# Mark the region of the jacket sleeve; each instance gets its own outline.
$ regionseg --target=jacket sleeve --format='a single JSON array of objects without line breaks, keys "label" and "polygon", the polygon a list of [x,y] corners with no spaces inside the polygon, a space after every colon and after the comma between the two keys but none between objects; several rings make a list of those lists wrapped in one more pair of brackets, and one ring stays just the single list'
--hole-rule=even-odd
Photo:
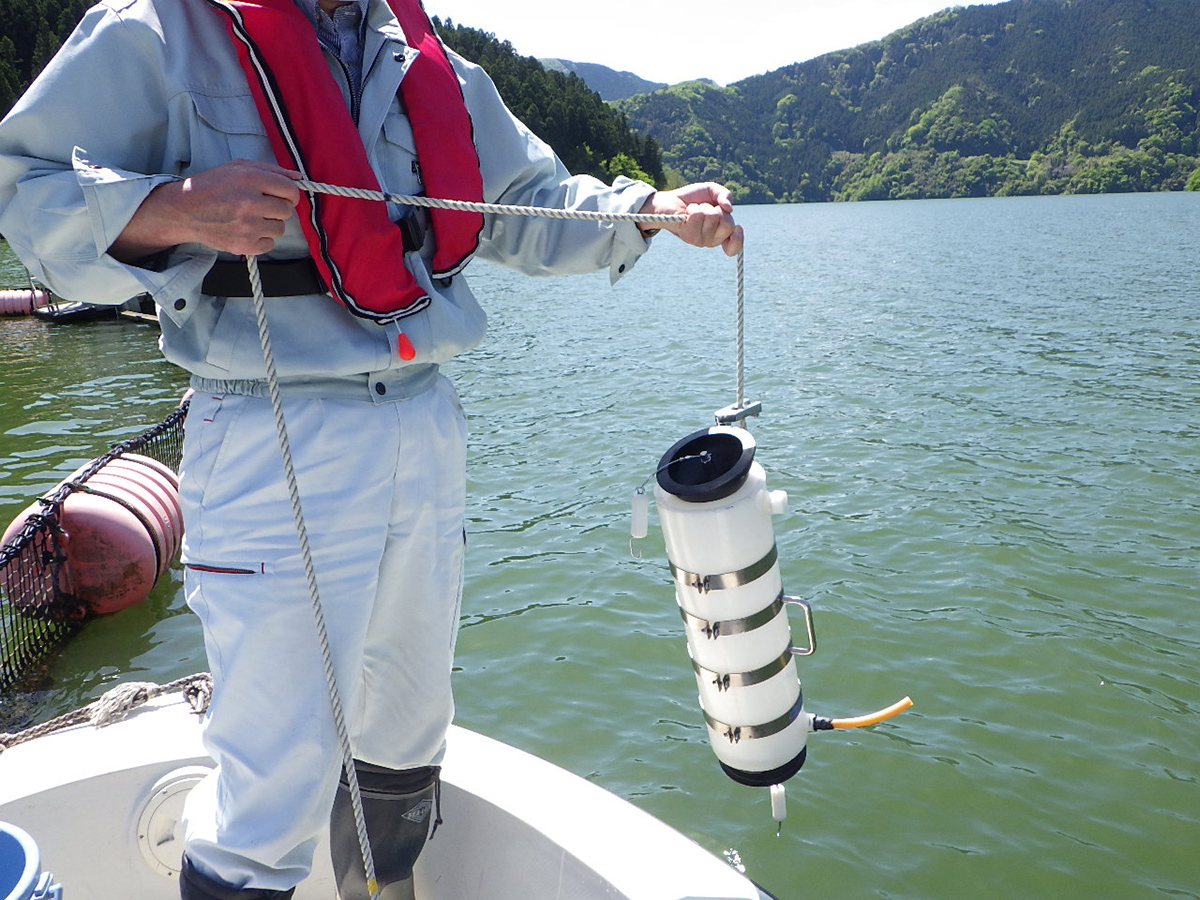
[{"label": "jacket sleeve", "polygon": [[176,177],[182,161],[165,158],[172,105],[187,99],[168,96],[162,72],[163,40],[145,21],[128,21],[112,8],[102,5],[91,8],[63,47],[0,125],[0,230],[30,271],[62,297],[97,303],[120,303],[143,292],[158,293],[182,274],[189,280],[202,276],[212,260],[196,261],[161,272],[122,264],[106,253],[151,189]]},{"label": "jacket sleeve", "polygon": [[[458,70],[474,126],[484,180],[485,200],[492,202],[571,209],[625,213],[638,211],[655,189],[650,185],[620,176],[611,187],[588,175],[571,176],[551,148],[509,112],[488,76],[479,68],[451,54]],[[613,281],[629,270],[650,245],[633,222],[598,222],[487,214],[478,256],[531,275],[555,275],[591,272],[608,268]]]}]

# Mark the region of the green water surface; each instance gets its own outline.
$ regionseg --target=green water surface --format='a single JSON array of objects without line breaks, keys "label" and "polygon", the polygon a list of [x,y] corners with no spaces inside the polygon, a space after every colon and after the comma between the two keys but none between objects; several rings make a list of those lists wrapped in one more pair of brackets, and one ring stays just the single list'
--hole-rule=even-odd
[{"label": "green water surface", "polygon": [[[915,708],[873,729],[812,736],[807,767],[788,786],[790,816],[777,837],[765,792],[735,785],[721,773],[707,744],[658,527],[630,553],[628,499],[667,448],[734,400],[734,264],[661,235],[652,253],[613,289],[605,275],[535,281],[477,263],[469,273],[492,319],[488,341],[445,368],[459,386],[472,426],[468,578],[456,675],[460,723],[541,755],[626,797],[737,864],[783,900],[806,898],[1200,898],[1200,632],[1195,607],[1200,580],[1200,296],[1193,263],[1200,240],[1200,194],[747,207],[747,393],[765,407],[753,429],[770,488],[787,490],[791,509],[775,522],[785,589],[814,603],[820,651],[799,664],[809,710],[830,716],[864,713],[911,694]],[[187,379],[157,355],[155,329],[122,323],[54,327],[28,318],[0,320],[0,515],[6,519],[82,462],[169,412]],[[50,661],[35,690],[4,699],[7,714],[40,720],[78,706],[120,679],[168,680],[206,668],[198,630],[174,571],[145,605],[91,623]],[[20,286],[24,273],[6,256],[1,287]]]}]

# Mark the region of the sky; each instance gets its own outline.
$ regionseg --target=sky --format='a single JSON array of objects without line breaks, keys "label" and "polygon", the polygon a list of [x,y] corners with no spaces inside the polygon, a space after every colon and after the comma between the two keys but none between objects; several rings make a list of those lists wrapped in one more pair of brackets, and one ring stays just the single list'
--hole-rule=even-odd
[{"label": "sky", "polygon": [[[578,0],[424,0],[428,14],[492,33],[511,44],[522,55],[601,64],[620,71],[628,71],[648,80],[672,84],[700,77],[727,84],[833,51],[878,39],[918,19],[951,6],[998,2],[994,0],[833,0],[609,0],[582,3]],[[579,23],[598,14],[603,18],[585,25]]]}]

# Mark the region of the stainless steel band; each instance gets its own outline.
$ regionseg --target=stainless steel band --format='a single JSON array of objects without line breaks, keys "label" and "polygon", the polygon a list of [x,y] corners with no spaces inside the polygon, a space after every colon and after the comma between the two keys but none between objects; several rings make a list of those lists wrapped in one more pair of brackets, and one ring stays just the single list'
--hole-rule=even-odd
[{"label": "stainless steel band", "polygon": [[699,677],[708,679],[717,687],[718,691],[724,691],[734,687],[747,687],[767,681],[785,669],[793,654],[791,646],[777,658],[765,665],[750,672],[740,673],[723,673],[701,666],[693,660],[693,669]]},{"label": "stainless steel band", "polygon": [[670,564],[671,571],[678,582],[704,593],[714,590],[724,590],[743,586],[752,582],[766,574],[776,564],[778,557],[777,546],[773,545],[764,557],[747,567],[734,572],[708,575],[693,573]]},{"label": "stainless steel band", "polygon": [[785,596],[781,593],[768,607],[748,616],[736,619],[718,620],[708,620],[693,615],[681,608],[681,616],[688,627],[701,631],[710,639],[749,632],[761,627],[771,621],[783,610]]},{"label": "stainless steel band", "polygon": [[715,719],[705,711],[705,719],[709,727],[722,734],[732,743],[737,743],[743,739],[759,739],[769,737],[784,730],[801,715],[803,708],[803,693],[801,692],[794,705],[784,714],[769,722],[757,725],[734,725]]}]

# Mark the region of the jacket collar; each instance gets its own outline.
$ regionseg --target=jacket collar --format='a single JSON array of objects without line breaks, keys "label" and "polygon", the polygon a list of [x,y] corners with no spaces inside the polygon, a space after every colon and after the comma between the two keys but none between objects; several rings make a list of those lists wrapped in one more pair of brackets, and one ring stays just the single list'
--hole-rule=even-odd
[{"label": "jacket collar", "polygon": [[378,138],[382,123],[398,91],[401,80],[419,52],[407,45],[403,31],[385,0],[370,0],[367,16],[367,25],[364,44],[364,58],[363,87],[359,117],[359,130],[368,151]]}]

